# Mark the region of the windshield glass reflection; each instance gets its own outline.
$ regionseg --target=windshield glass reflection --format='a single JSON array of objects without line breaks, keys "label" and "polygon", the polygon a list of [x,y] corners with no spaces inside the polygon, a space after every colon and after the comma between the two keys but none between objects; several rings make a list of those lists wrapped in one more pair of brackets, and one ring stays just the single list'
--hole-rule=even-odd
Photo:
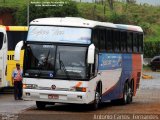
[{"label": "windshield glass reflection", "polygon": [[32,44],[28,44],[26,49],[25,56],[24,73],[25,71],[24,75],[32,77],[47,78],[66,79],[87,79],[87,70],[86,59],[87,47],[69,46],[60,46],[50,45]]},{"label": "windshield glass reflection", "polygon": [[79,78],[83,79],[86,78],[86,52],[87,48],[85,47],[80,47],[64,46],[58,46],[57,50],[56,65],[56,77],[63,78],[68,77],[75,78]]}]

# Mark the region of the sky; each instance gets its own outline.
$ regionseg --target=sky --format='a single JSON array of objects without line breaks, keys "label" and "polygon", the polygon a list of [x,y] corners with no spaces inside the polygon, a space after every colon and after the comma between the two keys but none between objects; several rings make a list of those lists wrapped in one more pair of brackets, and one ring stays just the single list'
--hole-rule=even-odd
[{"label": "sky", "polygon": [[[141,3],[142,4],[147,3],[151,5],[160,5],[160,0],[136,0],[138,4],[139,3],[140,4]],[[83,2],[91,2],[96,0],[80,0]],[[79,0],[74,0],[77,1],[81,1]],[[99,1],[101,0],[97,0],[95,1]],[[122,1],[123,1],[124,0],[122,0]]]},{"label": "sky", "polygon": [[160,0],[137,0],[137,3],[147,3],[151,5],[160,5]]}]

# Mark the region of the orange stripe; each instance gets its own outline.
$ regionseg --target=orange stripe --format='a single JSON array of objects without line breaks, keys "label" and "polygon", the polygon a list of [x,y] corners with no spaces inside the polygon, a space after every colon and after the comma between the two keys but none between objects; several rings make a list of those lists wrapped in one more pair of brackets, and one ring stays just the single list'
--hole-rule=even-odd
[{"label": "orange stripe", "polygon": [[6,26],[6,31],[9,31],[9,26]]},{"label": "orange stripe", "polygon": [[75,87],[80,87],[82,83],[83,82],[78,82]]}]

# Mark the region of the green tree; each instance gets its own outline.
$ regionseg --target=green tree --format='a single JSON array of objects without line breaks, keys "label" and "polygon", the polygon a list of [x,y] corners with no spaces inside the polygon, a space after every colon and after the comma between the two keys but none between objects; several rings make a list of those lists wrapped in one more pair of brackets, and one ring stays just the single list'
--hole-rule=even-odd
[{"label": "green tree", "polygon": [[110,10],[113,11],[114,9],[113,5],[114,1],[115,0],[108,0]]},{"label": "green tree", "polygon": [[[29,17],[30,21],[31,21],[38,18],[55,17],[65,17],[69,16],[69,17],[73,16],[74,17],[79,16],[78,8],[77,7],[76,3],[72,1],[68,1],[63,4],[63,6],[46,6],[38,7],[33,4],[32,3],[29,7],[30,8],[29,13]],[[22,6],[24,7],[19,8],[16,13],[16,20],[18,21],[16,21],[18,25],[27,25],[27,8],[26,6]]]},{"label": "green tree", "polygon": [[136,1],[137,0],[126,0],[127,3],[134,3],[135,5]]}]

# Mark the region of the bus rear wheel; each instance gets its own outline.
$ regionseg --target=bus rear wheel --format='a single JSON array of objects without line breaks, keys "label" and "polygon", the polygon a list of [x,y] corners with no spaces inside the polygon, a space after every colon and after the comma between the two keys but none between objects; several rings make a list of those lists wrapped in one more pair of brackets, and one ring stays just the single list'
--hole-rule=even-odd
[{"label": "bus rear wheel", "polygon": [[132,102],[133,97],[133,93],[132,84],[129,84],[128,82],[126,83],[125,83],[123,91],[123,97],[124,98],[120,99],[121,103],[125,105],[126,104],[128,104]]},{"label": "bus rear wheel", "polygon": [[45,102],[37,101],[36,100],[36,105],[38,109],[44,109],[46,105],[46,103]]},{"label": "bus rear wheel", "polygon": [[132,83],[129,83],[128,85],[127,98],[127,102],[128,104],[132,102],[133,98],[133,90]]}]

